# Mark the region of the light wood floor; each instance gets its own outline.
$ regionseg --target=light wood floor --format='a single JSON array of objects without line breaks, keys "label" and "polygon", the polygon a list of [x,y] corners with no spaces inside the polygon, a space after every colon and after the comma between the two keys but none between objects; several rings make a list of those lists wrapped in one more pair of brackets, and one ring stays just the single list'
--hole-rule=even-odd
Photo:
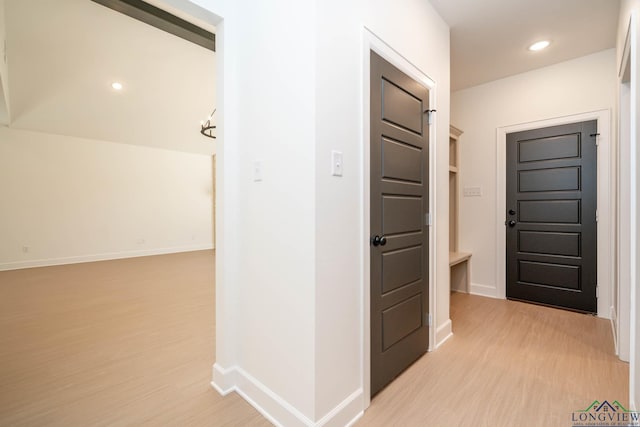
[{"label": "light wood floor", "polygon": [[628,365],[615,357],[609,321],[594,317],[540,306],[455,293],[451,300],[451,316],[454,327],[454,336],[437,350],[423,357],[374,398],[358,426],[546,426],[570,426],[572,412],[585,409],[595,400],[618,400],[624,405],[628,403]]},{"label": "light wood floor", "polygon": [[214,360],[215,302],[213,250],[190,253],[4,272],[0,272],[0,426],[213,426],[232,425],[270,426],[268,422],[240,397],[234,394],[223,398],[210,386],[212,365]]},{"label": "light wood floor", "polygon": [[[211,250],[191,253],[5,272],[0,272],[0,426],[269,426],[259,413],[235,394],[223,398],[209,386],[214,355],[214,257]],[[571,411],[583,409],[595,399],[627,401],[628,366],[614,357],[609,322],[592,317],[538,306],[453,293],[451,309],[455,335],[437,351],[426,355],[375,397],[358,426],[569,426]]]}]

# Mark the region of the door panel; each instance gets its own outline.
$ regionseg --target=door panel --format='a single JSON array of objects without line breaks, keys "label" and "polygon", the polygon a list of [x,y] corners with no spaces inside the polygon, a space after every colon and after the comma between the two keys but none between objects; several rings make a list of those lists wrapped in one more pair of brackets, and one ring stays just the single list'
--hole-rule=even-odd
[{"label": "door panel", "polygon": [[428,129],[423,112],[428,109],[428,90],[377,55],[371,52],[371,177],[371,236],[383,236],[386,244],[371,245],[371,394],[375,394],[425,352],[428,346],[428,326],[425,321],[428,304],[428,229],[423,222],[428,211]]},{"label": "door panel", "polygon": [[421,296],[418,294],[394,306],[387,309],[382,312],[383,338],[383,351],[388,349],[399,341],[418,329],[422,326],[422,303]]},{"label": "door panel", "polygon": [[521,260],[519,263],[519,269],[518,276],[519,282],[533,284],[552,286],[562,288],[580,290],[580,267],[567,265],[543,263]]},{"label": "door panel", "polygon": [[527,301],[592,313],[597,312],[596,287],[596,149],[595,141],[596,121],[592,121],[507,134],[507,222],[506,226],[507,246],[507,298]]},{"label": "door panel", "polygon": [[422,219],[423,201],[421,197],[405,196],[390,196],[382,195],[382,213],[383,219],[382,234],[386,235],[416,231],[422,230]]},{"label": "door panel", "polygon": [[384,94],[382,101],[383,105],[382,116],[382,120],[386,122],[397,126],[420,135],[422,134],[422,115],[423,113],[421,100],[397,85],[382,77],[382,91]]},{"label": "door panel", "polygon": [[550,160],[579,157],[580,150],[579,137],[575,134],[570,135],[564,135],[540,138],[530,141],[522,141],[519,145],[519,162],[524,163],[534,161]]},{"label": "door panel", "polygon": [[539,201],[518,201],[518,221],[521,223],[535,223],[578,224],[580,221],[580,200],[543,200]]},{"label": "door panel", "polygon": [[422,248],[418,246],[411,248],[387,252],[382,255],[382,290],[383,294],[411,283],[421,280],[422,276]]},{"label": "door panel", "polygon": [[518,251],[524,253],[531,253],[555,255],[560,255],[578,257],[580,256],[580,234],[576,233],[538,232],[540,231],[520,231],[518,235]]},{"label": "door panel", "polygon": [[580,168],[575,167],[565,168],[546,169],[522,171],[518,173],[518,186],[520,192],[535,192],[580,190],[579,186]]},{"label": "door panel", "polygon": [[382,153],[383,169],[383,178],[394,179],[401,181],[410,182],[422,184],[422,163],[420,154],[420,150],[412,146],[393,141],[385,138],[383,141]]}]

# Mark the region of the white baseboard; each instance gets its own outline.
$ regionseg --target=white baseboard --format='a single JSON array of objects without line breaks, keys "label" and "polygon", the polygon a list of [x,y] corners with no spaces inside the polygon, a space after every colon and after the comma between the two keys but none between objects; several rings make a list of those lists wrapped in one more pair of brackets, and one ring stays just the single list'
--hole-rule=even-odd
[{"label": "white baseboard", "polygon": [[212,377],[211,386],[223,396],[225,396],[234,391],[235,391],[236,377],[236,370],[232,369],[226,369],[222,368],[219,364],[215,363],[212,369]]},{"label": "white baseboard", "polygon": [[227,394],[234,391],[241,396],[268,420],[276,426],[308,426],[312,425],[312,421],[290,404],[241,368],[236,366],[231,368],[224,368],[217,364],[214,364],[214,377],[212,382],[212,386],[223,395]]},{"label": "white baseboard", "polygon": [[451,319],[449,319],[438,327],[436,331],[436,349],[446,342],[450,338],[453,336],[452,329],[452,324]]},{"label": "white baseboard", "polygon": [[475,295],[494,298],[497,298],[497,289],[494,287],[475,283],[471,283],[471,288],[469,293]]},{"label": "white baseboard", "polygon": [[610,320],[612,331],[613,341],[614,339],[615,354],[619,356],[618,340],[617,327],[617,315],[614,306],[610,306]]},{"label": "white baseboard", "polygon": [[274,392],[241,368],[237,367],[226,369],[214,363],[212,386],[223,396],[235,391],[267,419],[276,426],[333,427],[351,426],[363,415],[364,401],[363,389],[358,389],[317,422],[311,420]]},{"label": "white baseboard", "polygon": [[79,256],[19,261],[0,263],[0,271],[4,271],[40,267],[81,263],[111,260],[129,258],[158,255],[214,249],[214,244],[204,244],[200,245],[182,246],[177,247],[161,248],[110,253],[105,253]]},{"label": "white baseboard", "polygon": [[358,389],[345,399],[337,406],[318,421],[314,426],[321,427],[337,427],[350,426],[356,423],[359,418],[361,418],[364,413],[364,395],[362,389]]}]

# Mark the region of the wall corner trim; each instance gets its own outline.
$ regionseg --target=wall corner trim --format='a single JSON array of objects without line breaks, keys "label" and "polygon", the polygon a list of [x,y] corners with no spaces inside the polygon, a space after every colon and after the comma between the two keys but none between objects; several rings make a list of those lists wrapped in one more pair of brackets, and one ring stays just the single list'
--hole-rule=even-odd
[{"label": "wall corner trim", "polygon": [[319,420],[315,425],[318,427],[333,427],[350,426],[363,416],[364,412],[363,389],[359,388],[346,398],[332,410]]},{"label": "wall corner trim", "polygon": [[612,334],[614,342],[615,354],[619,356],[618,335],[616,326],[618,321],[616,312],[615,308],[612,304],[610,307],[610,315],[609,317],[612,330]]},{"label": "wall corner trim", "polygon": [[444,323],[437,328],[436,333],[436,349],[446,342],[450,338],[453,336],[452,327],[452,323],[451,319],[447,319]]},{"label": "wall corner trim", "polygon": [[223,396],[236,392],[268,420],[276,426],[328,427],[351,426],[363,415],[363,391],[360,387],[317,422],[312,421],[284,399],[241,368],[236,366],[225,368],[215,362],[213,366],[213,378],[210,385]]},{"label": "wall corner trim", "polygon": [[218,364],[214,363],[212,370],[212,378],[211,385],[217,392],[223,396],[225,396],[236,390],[235,389],[236,380],[235,376],[236,372],[233,368],[229,369],[225,369]]}]

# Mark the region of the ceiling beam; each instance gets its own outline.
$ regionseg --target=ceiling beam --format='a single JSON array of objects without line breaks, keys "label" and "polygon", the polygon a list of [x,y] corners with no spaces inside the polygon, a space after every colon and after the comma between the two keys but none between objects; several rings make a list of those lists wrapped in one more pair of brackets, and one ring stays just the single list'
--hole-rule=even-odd
[{"label": "ceiling beam", "polygon": [[193,24],[141,0],[92,0],[95,2],[159,29],[196,44],[215,52],[215,34]]}]

